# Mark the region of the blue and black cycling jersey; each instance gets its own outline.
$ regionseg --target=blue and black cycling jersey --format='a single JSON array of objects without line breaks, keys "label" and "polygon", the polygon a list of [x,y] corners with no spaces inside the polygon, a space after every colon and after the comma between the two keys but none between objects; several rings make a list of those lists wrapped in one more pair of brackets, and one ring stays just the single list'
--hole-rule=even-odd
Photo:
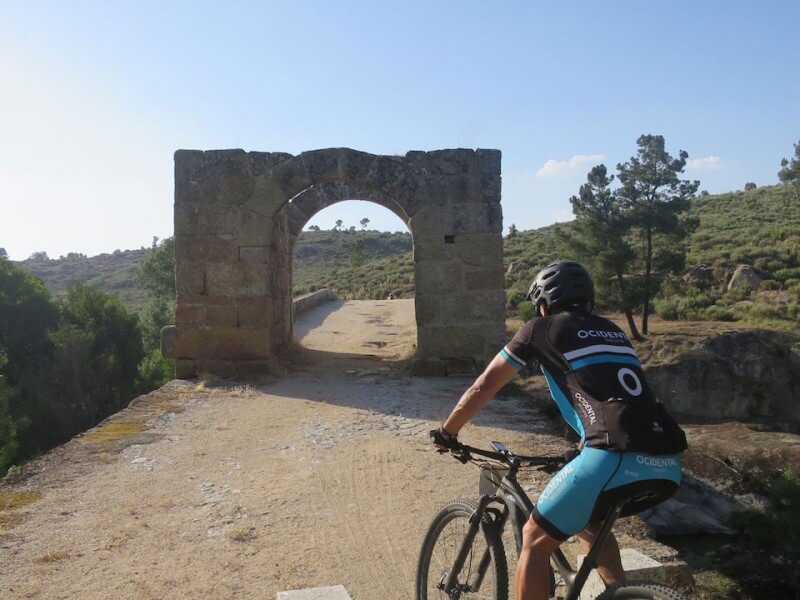
[{"label": "blue and black cycling jersey", "polygon": [[499,354],[518,369],[532,362],[538,362],[561,414],[566,421],[580,436],[586,446],[603,449],[661,454],[679,453],[686,449],[685,435],[675,421],[655,399],[648,385],[638,357],[626,334],[610,321],[595,315],[571,311],[533,319],[525,324]]},{"label": "blue and black cycling jersey", "polygon": [[552,396],[565,420],[580,436],[584,444],[580,454],[555,474],[539,498],[531,517],[552,537],[562,540],[584,529],[590,522],[602,519],[614,502],[640,495],[626,504],[624,514],[632,514],[657,503],[670,496],[677,489],[681,475],[680,453],[686,448],[685,436],[679,426],[654,398],[648,386],[639,360],[626,335],[608,319],[579,312],[566,312],[538,318],[527,323],[501,351],[500,355],[517,369],[537,361],[545,377]]}]

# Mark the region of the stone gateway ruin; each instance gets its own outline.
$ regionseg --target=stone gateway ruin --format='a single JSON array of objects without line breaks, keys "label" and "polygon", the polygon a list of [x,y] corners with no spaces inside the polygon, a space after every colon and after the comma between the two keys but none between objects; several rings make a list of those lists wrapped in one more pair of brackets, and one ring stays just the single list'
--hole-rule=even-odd
[{"label": "stone gateway ruin", "polygon": [[281,357],[292,341],[292,260],[294,243],[305,224],[320,210],[343,200],[367,200],[388,208],[406,223],[413,237],[417,350],[413,367],[414,373],[436,375],[474,371],[482,367],[504,342],[504,276],[502,260],[502,229],[500,156],[499,150],[468,150],[412,151],[403,156],[380,156],[343,148],[310,151],[297,155],[237,150],[200,151],[180,150],[175,153],[175,192],[174,221],[177,300],[176,325],[162,331],[162,353],[176,359],[176,377],[183,378],[206,372],[229,377],[245,377],[282,371]]}]

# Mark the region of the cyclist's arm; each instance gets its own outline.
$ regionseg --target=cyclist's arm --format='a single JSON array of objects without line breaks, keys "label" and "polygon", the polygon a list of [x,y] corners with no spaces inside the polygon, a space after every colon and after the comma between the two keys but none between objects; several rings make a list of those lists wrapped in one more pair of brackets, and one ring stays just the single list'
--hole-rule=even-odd
[{"label": "cyclist's arm", "polygon": [[456,435],[467,422],[505,385],[515,376],[519,368],[511,364],[498,353],[483,372],[465,392],[443,425],[446,432]]}]

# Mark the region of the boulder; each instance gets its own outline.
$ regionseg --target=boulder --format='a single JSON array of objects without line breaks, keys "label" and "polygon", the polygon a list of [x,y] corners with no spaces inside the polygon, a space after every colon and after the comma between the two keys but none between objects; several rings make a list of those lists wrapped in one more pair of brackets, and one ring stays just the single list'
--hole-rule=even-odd
[{"label": "boulder", "polygon": [[733,498],[714,489],[710,486],[685,473],[680,487],[673,497],[639,514],[640,518],[659,536],[674,535],[730,535],[736,532],[725,524],[732,514],[745,508]]},{"label": "boulder", "polygon": [[520,262],[518,263],[511,263],[508,268],[506,274],[510,274],[529,270],[533,268],[533,265],[527,262]]},{"label": "boulder", "polygon": [[732,276],[728,284],[728,289],[729,291],[735,288],[745,286],[753,289],[757,289],[765,278],[764,274],[753,267],[749,265],[742,264],[737,267]]},{"label": "boulder", "polygon": [[692,267],[684,274],[683,279],[690,284],[700,288],[707,288],[713,286],[715,282],[714,267],[705,264],[701,264]]},{"label": "boulder", "polygon": [[791,431],[800,429],[800,371],[797,358],[792,350],[800,339],[795,335],[763,330],[740,330],[727,332],[710,337],[700,346],[690,351],[679,354],[664,364],[650,366],[646,370],[648,381],[658,399],[666,405],[671,412],[687,417],[716,420],[727,419],[767,419],[778,428]]}]

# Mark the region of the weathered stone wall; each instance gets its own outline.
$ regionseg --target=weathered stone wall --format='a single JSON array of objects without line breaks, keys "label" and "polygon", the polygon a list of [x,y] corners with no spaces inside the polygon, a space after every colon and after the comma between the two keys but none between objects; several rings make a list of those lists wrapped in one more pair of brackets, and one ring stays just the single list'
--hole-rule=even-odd
[{"label": "weathered stone wall", "polygon": [[295,319],[300,315],[326,302],[332,301],[336,301],[336,295],[329,289],[325,288],[293,299],[293,318]]},{"label": "weathered stone wall", "polygon": [[434,374],[469,371],[480,367],[504,343],[504,308],[500,192],[500,152],[495,150],[446,150],[430,152],[410,152],[403,156],[378,156],[347,149],[327,149],[298,154],[233,151],[178,151],[175,155],[175,242],[178,304],[175,328],[164,330],[164,351],[176,358],[176,375],[184,378],[202,370],[236,377],[278,369],[280,353],[290,344],[292,335],[291,249],[300,230],[316,212],[341,200],[368,200],[389,208],[407,223],[414,241],[415,280],[418,351],[415,372]]}]

